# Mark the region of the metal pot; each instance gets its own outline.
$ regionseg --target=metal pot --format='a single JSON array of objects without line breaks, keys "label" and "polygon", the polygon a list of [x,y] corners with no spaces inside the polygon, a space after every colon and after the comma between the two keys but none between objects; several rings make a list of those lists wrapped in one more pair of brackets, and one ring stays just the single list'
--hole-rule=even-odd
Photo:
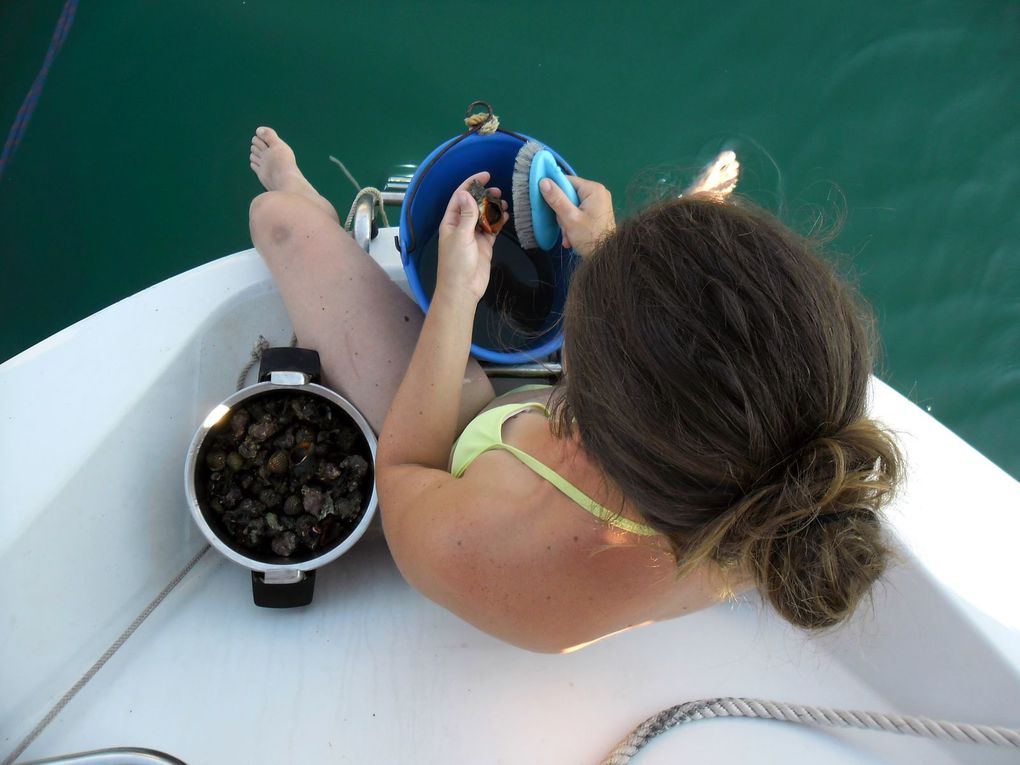
[{"label": "metal pot", "polygon": [[[368,423],[353,405],[334,391],[319,384],[320,366],[318,352],[297,348],[271,348],[264,351],[259,369],[258,382],[233,394],[212,410],[196,433],[188,449],[185,467],[185,488],[191,514],[210,544],[227,558],[251,570],[253,598],[256,605],[267,607],[291,607],[308,605],[312,600],[316,570],[344,554],[359,540],[371,522],[377,509],[377,494],[374,481],[377,441]],[[360,515],[338,539],[313,557],[260,555],[242,549],[230,538],[219,519],[206,500],[204,487],[199,480],[200,466],[204,466],[209,444],[208,434],[237,405],[265,395],[282,391],[305,394],[323,399],[338,413],[356,427],[361,440],[356,446],[369,463],[370,472],[365,481],[372,480],[371,492],[365,492]]]}]

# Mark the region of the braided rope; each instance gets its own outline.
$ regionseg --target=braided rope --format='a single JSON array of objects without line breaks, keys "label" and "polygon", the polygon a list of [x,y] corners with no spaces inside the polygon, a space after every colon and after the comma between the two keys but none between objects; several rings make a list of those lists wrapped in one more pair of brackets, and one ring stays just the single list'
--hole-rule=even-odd
[{"label": "braided rope", "polygon": [[345,222],[344,228],[349,231],[351,230],[357,206],[361,198],[366,195],[372,197],[373,201],[373,209],[378,209],[381,216],[384,228],[390,226],[385,210],[382,193],[379,189],[370,186],[361,188],[353,201]]},{"label": "braided rope", "polygon": [[352,227],[353,221],[358,203],[361,197],[365,195],[371,196],[373,200],[373,210],[377,210],[382,220],[384,228],[390,225],[385,209],[385,204],[382,193],[379,189],[370,186],[362,187],[342,161],[330,154],[329,160],[337,165],[352,184],[357,192],[349,211],[344,226],[345,230],[350,231]]},{"label": "braided rope", "polygon": [[486,113],[478,112],[480,113],[471,114],[464,119],[465,124],[469,130],[476,130],[481,135],[489,135],[495,133],[499,127],[499,117],[490,111]]},{"label": "braided rope", "polygon": [[767,719],[819,726],[865,729],[920,736],[934,739],[1020,748],[1020,730],[1001,727],[955,723],[924,718],[870,712],[811,707],[756,699],[734,698],[718,698],[688,702],[666,709],[644,721],[616,746],[612,752],[602,761],[601,765],[624,765],[654,737],[682,723],[706,719],[725,717],[739,717]]},{"label": "braided rope", "polygon": [[[251,351],[249,360],[242,369],[239,374],[236,381],[236,390],[239,391],[244,387],[248,376],[251,370],[261,359],[263,352],[272,345],[264,336],[259,335]],[[296,333],[292,333],[290,343],[290,347],[297,347],[297,338]]]},{"label": "braided rope", "polygon": [[245,385],[246,379],[250,371],[260,360],[263,352],[272,345],[264,336],[259,335],[251,351],[249,360],[242,369],[239,374],[236,381],[236,390],[241,390]]}]

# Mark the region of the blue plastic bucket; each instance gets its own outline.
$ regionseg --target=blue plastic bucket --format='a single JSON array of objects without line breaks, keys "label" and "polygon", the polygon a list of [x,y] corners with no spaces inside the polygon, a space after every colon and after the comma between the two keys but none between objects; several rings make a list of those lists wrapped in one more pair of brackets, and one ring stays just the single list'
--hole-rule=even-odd
[{"label": "blue plastic bucket", "polygon": [[[500,130],[490,135],[471,133],[455,137],[435,149],[418,168],[407,189],[400,219],[400,247],[403,266],[412,292],[419,305],[427,312],[435,285],[438,228],[453,192],[470,175],[484,170],[492,173],[489,185],[499,187],[509,203],[512,177],[516,156],[529,137]],[[521,251],[512,234],[512,224],[498,236],[494,250],[492,283],[508,278],[526,289],[541,289],[542,307],[527,320],[532,323],[525,328],[507,327],[507,313],[495,305],[487,315],[484,297],[476,319],[471,352],[479,359],[502,364],[516,364],[540,359],[558,350],[562,344],[561,317],[571,276],[578,259],[573,250],[563,248],[558,240],[552,251]],[[572,169],[558,154],[552,152],[566,173],[574,174]],[[506,268],[499,262],[504,255],[508,258]],[[497,301],[503,301],[506,295],[496,295]]]}]

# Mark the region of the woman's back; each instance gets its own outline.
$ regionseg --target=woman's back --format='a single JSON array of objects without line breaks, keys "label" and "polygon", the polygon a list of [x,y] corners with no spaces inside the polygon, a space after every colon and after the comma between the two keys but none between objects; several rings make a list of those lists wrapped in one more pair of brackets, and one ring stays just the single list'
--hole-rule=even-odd
[{"label": "woman's back", "polygon": [[[665,539],[626,531],[599,519],[506,450],[492,449],[474,459],[463,476],[485,488],[474,515],[452,542],[448,587],[468,589],[458,595],[466,602],[485,600],[477,609],[452,608],[478,626],[513,643],[538,651],[564,651],[634,625],[668,619],[705,608],[726,597],[722,579],[710,564],[682,580],[676,576],[676,562]],[[622,518],[640,525],[640,518],[573,439],[559,438],[552,432],[548,418],[538,409],[525,409],[503,423],[503,442],[537,459],[601,505],[624,510]],[[484,411],[514,403],[548,404],[549,394],[529,391],[496,399]]]}]

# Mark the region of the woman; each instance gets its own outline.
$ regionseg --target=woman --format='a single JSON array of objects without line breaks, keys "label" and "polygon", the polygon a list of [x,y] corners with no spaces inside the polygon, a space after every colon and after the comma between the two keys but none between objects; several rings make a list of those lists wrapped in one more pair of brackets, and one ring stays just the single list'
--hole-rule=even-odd
[{"label": "woman", "polygon": [[469,351],[473,314],[488,282],[493,237],[476,231],[477,207],[465,188],[474,179],[487,183],[487,172],[468,178],[453,196],[441,225],[439,276],[429,315],[424,316],[340,227],[335,209],[302,177],[290,148],[269,128],[257,129],[250,164],[268,190],[251,203],[251,233],[281,292],[301,345],[318,349],[327,382],[350,398],[380,433],[377,479],[385,536],[402,574],[419,591],[490,634],[530,650],[552,652],[569,650],[636,625],[679,617],[754,587],[791,623],[810,630],[832,626],[847,618],[884,569],[887,554],[878,512],[896,481],[900,460],[894,441],[866,415],[866,396],[872,361],[868,321],[852,290],[796,235],[766,213],[723,201],[720,194],[697,194],[654,207],[615,227],[610,194],[598,184],[574,178],[581,202],[575,208],[555,186],[542,192],[582,261],[575,274],[564,316],[566,375],[557,388],[527,389],[498,398]]}]

